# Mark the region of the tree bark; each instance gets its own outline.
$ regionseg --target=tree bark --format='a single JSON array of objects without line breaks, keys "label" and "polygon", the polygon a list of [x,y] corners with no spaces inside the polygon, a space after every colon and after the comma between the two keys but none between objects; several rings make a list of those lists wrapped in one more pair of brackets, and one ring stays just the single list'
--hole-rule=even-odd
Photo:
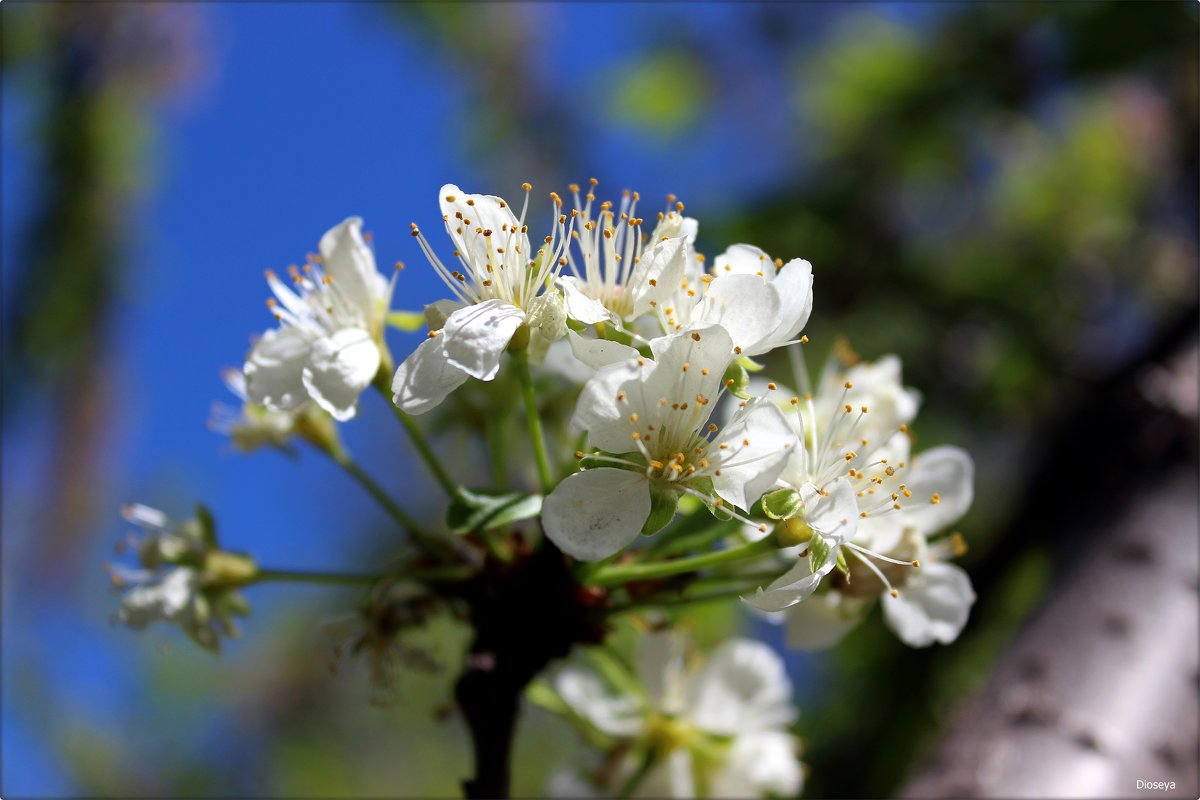
[{"label": "tree bark", "polygon": [[[1198,659],[1200,608],[1197,603],[1200,517],[1197,512],[1197,472],[1185,467],[1164,476],[1158,490],[1146,493],[1106,531],[1097,531],[1097,545],[999,662],[986,689],[955,716],[936,749],[903,790],[904,797],[1063,797],[1198,796]],[[1174,783],[1174,789],[1139,787],[1138,781]]]}]

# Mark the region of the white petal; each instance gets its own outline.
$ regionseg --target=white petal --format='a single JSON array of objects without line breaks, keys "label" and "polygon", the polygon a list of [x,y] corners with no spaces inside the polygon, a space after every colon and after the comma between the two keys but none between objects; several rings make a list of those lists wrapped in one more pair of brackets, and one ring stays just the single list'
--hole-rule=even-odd
[{"label": "white petal", "polygon": [[168,516],[160,510],[140,504],[134,503],[125,505],[122,509],[122,515],[128,522],[145,528],[161,530],[168,528],[170,524]]},{"label": "white petal", "polygon": [[423,314],[425,322],[430,331],[437,331],[442,329],[450,315],[465,306],[462,302],[448,299],[441,299],[425,306]]},{"label": "white petal", "polygon": [[364,322],[370,324],[381,318],[387,298],[388,280],[377,271],[374,255],[362,237],[362,218],[350,217],[324,234],[319,243],[319,249],[325,274],[332,279],[337,291],[361,312]]},{"label": "white petal", "polygon": [[306,400],[308,396],[302,381],[302,371],[309,361],[312,344],[310,336],[290,325],[282,328],[267,330],[253,348],[244,366],[247,396],[250,402],[276,410],[290,410],[297,407]]},{"label": "white petal", "polygon": [[500,359],[513,335],[525,318],[524,310],[495,299],[456,310],[446,321],[439,338],[443,338],[446,356],[449,361],[468,375],[484,381],[492,381],[498,371]]},{"label": "white petal", "polygon": [[586,383],[581,393],[571,420],[571,428],[576,432],[587,432],[590,446],[615,453],[629,452],[636,449],[631,438],[632,429],[627,417],[629,409],[616,399],[622,391],[622,387],[640,384],[644,369],[637,367],[637,360],[628,360],[604,366]]},{"label": "white petal", "polygon": [[586,325],[590,325],[611,320],[614,315],[600,302],[586,295],[580,287],[578,279],[573,276],[563,276],[558,279],[557,284],[562,290],[568,317]]},{"label": "white petal", "polygon": [[681,237],[658,242],[643,252],[628,281],[627,286],[633,297],[633,316],[638,317],[650,311],[653,303],[661,304],[666,302],[675,289],[680,285],[686,264],[686,241]]},{"label": "white petal", "polygon": [[554,679],[555,689],[572,710],[603,732],[622,737],[637,736],[644,728],[644,710],[638,698],[616,693],[598,676],[592,671],[571,667],[564,667]]},{"label": "white petal", "polygon": [[529,310],[526,319],[527,324],[533,329],[533,333],[543,340],[545,346],[564,337],[567,331],[567,314],[562,293],[557,290],[550,290],[536,297],[528,306]]},{"label": "white petal", "polygon": [[722,254],[715,258],[713,274],[717,276],[730,275],[756,275],[769,280],[774,277],[775,267],[773,260],[763,251],[756,246],[745,244],[736,244],[731,246]]},{"label": "white petal", "polygon": [[643,634],[639,640],[636,655],[636,673],[640,678],[651,707],[661,713],[677,716],[684,712],[687,703],[684,675],[685,637],[678,631],[669,629],[665,631],[653,631]]},{"label": "white petal", "polygon": [[780,315],[778,325],[770,338],[776,345],[793,340],[804,327],[810,316],[813,304],[813,280],[811,264],[806,260],[794,259],[782,267],[775,275],[771,284],[780,297]]},{"label": "white petal", "polygon": [[355,416],[358,397],[370,384],[379,369],[381,358],[378,348],[368,330],[348,328],[337,331],[333,336],[317,340],[313,346],[309,365],[303,371],[301,378],[311,398],[339,422],[347,420]]},{"label": "white petal", "polygon": [[914,647],[924,647],[936,642],[946,644],[954,641],[966,624],[975,596],[968,576],[962,569],[954,565],[941,562],[929,562],[916,569],[895,598],[887,594],[883,595],[883,609],[886,623],[905,644]]},{"label": "white petal", "polygon": [[621,550],[637,537],[652,508],[647,481],[640,473],[608,468],[597,468],[573,474],[560,483],[545,499],[542,511],[542,522],[548,537],[563,551],[579,560],[590,561],[605,558]]},{"label": "white petal", "polygon": [[722,275],[710,283],[702,301],[698,304],[691,317],[693,323],[718,324],[727,330],[735,347],[741,348],[741,355],[752,356],[771,348],[760,345],[779,325],[780,313],[780,299],[778,293],[763,279],[753,275]]},{"label": "white petal", "polygon": [[792,735],[779,731],[762,731],[738,737],[732,744],[722,765],[712,777],[708,788],[710,796],[728,798],[752,798],[768,796],[796,797],[803,786],[803,769],[797,758],[798,742]]},{"label": "white petal", "polygon": [[[496,247],[504,246],[510,261],[519,254],[521,262],[532,258],[528,236],[520,232],[519,222],[506,202],[501,198],[489,195],[467,194],[452,183],[442,186],[439,195],[439,202],[447,230],[455,246],[467,260],[481,270],[487,263],[499,264],[505,257],[494,252]],[[490,237],[483,236],[477,229],[493,231]],[[470,219],[470,225],[464,224],[463,219]]]},{"label": "white petal", "polygon": [[852,540],[856,533],[859,519],[859,513],[856,494],[847,478],[840,478],[825,487],[826,496],[815,495],[810,484],[801,491],[805,506],[805,521],[832,544],[840,544]]},{"label": "white petal", "polygon": [[[747,509],[768,489],[774,484],[799,442],[784,416],[772,402],[764,398],[755,398],[739,409],[708,450],[708,458],[719,475],[713,474],[713,486],[718,495],[739,508]],[[727,449],[721,451],[720,444],[728,444]]]},{"label": "white petal", "polygon": [[787,572],[765,588],[759,587],[755,594],[741,599],[749,605],[759,610],[769,612],[783,611],[809,598],[815,591],[823,577],[831,571],[836,563],[835,549],[831,548],[830,557],[817,573],[811,572],[809,558],[798,558],[796,564]]},{"label": "white petal", "polygon": [[118,616],[121,621],[135,628],[140,629],[157,620],[177,621],[189,607],[199,579],[196,571],[186,568],[178,568],[168,574],[158,584],[137,586],[125,595]]},{"label": "white petal", "polygon": [[[921,453],[912,460],[911,471],[907,476],[907,487],[913,495],[903,507],[904,522],[925,534],[932,534],[954,523],[966,513],[973,500],[974,465],[970,455],[960,448],[949,446],[941,446]],[[935,504],[930,500],[936,492],[939,501]]]},{"label": "white petal", "polygon": [[572,768],[560,768],[550,775],[546,789],[546,796],[558,800],[582,800],[601,797],[594,786],[584,777],[584,773]]},{"label": "white petal", "polygon": [[786,640],[789,647],[808,651],[825,649],[836,645],[847,633],[861,622],[873,598],[847,598],[838,592],[833,591],[809,597],[806,601],[790,607],[786,613]]},{"label": "white petal", "polygon": [[439,335],[425,340],[397,369],[392,384],[393,402],[405,412],[415,415],[424,413],[437,406],[452,392],[468,379],[468,374],[448,362],[443,345],[443,337]]},{"label": "white petal", "polygon": [[600,339],[586,338],[572,331],[568,331],[567,335],[570,342],[571,351],[579,361],[595,370],[613,364],[637,358],[640,354],[635,348],[618,342]]},{"label": "white petal", "polygon": [[792,687],[781,658],[767,644],[747,639],[732,639],[717,648],[699,672],[689,681],[687,718],[700,728],[718,735],[735,735],[753,731],[787,727],[795,720],[796,711],[791,701]]}]

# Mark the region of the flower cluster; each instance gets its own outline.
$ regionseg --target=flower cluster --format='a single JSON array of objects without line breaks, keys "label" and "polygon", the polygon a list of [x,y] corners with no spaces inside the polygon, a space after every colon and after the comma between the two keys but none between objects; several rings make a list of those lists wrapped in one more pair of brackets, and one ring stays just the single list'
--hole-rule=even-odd
[{"label": "flower cluster", "polygon": [[248,615],[249,604],[236,588],[254,576],[253,560],[218,549],[212,518],[202,507],[196,518],[175,524],[161,511],[141,505],[128,505],[123,512],[126,519],[140,529],[141,536],[131,534],[120,547],[134,551],[137,566],[112,565],[108,568],[114,585],[125,591],[117,618],[134,629],[141,629],[159,620],[176,625],[202,648],[215,651],[219,649],[221,637],[238,636],[238,628],[233,617]]},{"label": "flower cluster", "polygon": [[[786,626],[790,644],[804,648],[829,647],[880,601],[885,621],[908,646],[952,642],[965,626],[975,596],[965,571],[948,562],[966,549],[954,526],[973,501],[973,463],[966,451],[946,445],[915,453],[911,429],[921,397],[902,383],[898,357],[865,363],[839,342],[813,389],[805,365],[806,327],[813,310],[813,266],[803,259],[779,260],[750,244],[734,244],[710,261],[695,249],[700,226],[674,197],[649,221],[639,215],[640,196],[626,191],[617,203],[596,200],[594,180],[585,191],[572,184],[567,199],[552,192],[544,229],[531,215],[528,183],[519,212],[504,199],[444,185],[437,198],[450,247],[441,254],[414,223],[410,233],[449,293],[418,311],[391,310],[397,277],[381,274],[361,219],[353,216],[325,233],[302,265],[266,274],[275,326],[256,338],[241,369],[223,375],[241,407],[216,407],[210,424],[242,452],[306,443],[335,462],[374,499],[408,537],[404,559],[359,575],[260,568],[251,558],[219,549],[208,512],[180,525],[142,505],[126,513],[146,534],[135,541],[138,568],[112,567],[113,581],[127,590],[118,617],[134,629],[167,620],[213,651],[248,609],[238,590],[253,583],[285,580],[370,586],[367,603],[340,627],[347,651],[365,656],[384,688],[397,665],[429,666],[428,657],[400,636],[447,608],[465,610],[476,625],[523,620],[550,597],[570,621],[542,642],[505,628],[475,637],[494,646],[467,659],[467,674],[484,681],[504,658],[545,667],[574,647],[610,637],[615,616],[715,600],[735,601]],[[592,648],[530,694],[570,719],[605,756],[595,769],[559,773],[551,791],[576,796],[795,796],[803,786],[789,682],[780,659],[764,644],[730,639],[700,664],[669,632],[642,636],[638,668],[627,667],[611,648]],[[448,502],[444,526],[418,520],[352,459],[339,434],[370,386],[381,392]],[[490,457],[490,485],[462,484],[416,417],[426,414],[482,434]],[[424,325],[428,335],[396,366],[384,338],[388,325],[412,332]],[[517,387],[529,438],[512,447]],[[451,396],[467,385],[497,410],[474,413],[471,398]],[[528,451],[540,485],[531,492],[521,474]],[[771,377],[783,360],[794,390]],[[481,710],[463,715],[475,727]]]},{"label": "flower cluster", "polygon": [[800,743],[788,730],[798,714],[791,700],[792,686],[781,660],[767,645],[748,639],[733,639],[721,644],[704,662],[688,658],[680,638],[662,632],[642,638],[635,670],[629,670],[623,663],[594,653],[599,662],[590,667],[573,663],[561,669],[535,698],[567,715],[606,754],[599,766],[587,770],[563,770],[553,775],[548,795],[558,797],[630,796],[637,797],[795,797],[803,787],[803,767],[797,759]]}]

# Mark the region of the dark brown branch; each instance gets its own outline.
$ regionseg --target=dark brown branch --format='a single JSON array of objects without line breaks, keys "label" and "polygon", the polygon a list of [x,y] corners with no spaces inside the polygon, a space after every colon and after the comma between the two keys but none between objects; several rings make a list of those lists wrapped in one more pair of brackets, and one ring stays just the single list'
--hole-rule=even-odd
[{"label": "dark brown branch", "polygon": [[571,576],[562,553],[547,542],[511,568],[500,566],[463,587],[461,595],[468,603],[475,634],[464,670],[457,683],[455,695],[470,732],[474,756],[475,775],[462,783],[467,798],[502,798],[510,796],[512,748],[523,693],[527,685],[553,660],[567,655],[575,644],[601,641],[604,630],[591,613],[587,595]]}]

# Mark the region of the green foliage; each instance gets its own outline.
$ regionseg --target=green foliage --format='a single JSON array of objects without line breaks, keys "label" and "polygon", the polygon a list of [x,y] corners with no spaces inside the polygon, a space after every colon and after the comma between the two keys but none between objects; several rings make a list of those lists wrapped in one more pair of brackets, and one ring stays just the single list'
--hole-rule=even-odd
[{"label": "green foliage", "polygon": [[447,513],[446,524],[454,532],[459,534],[499,528],[523,520],[534,518],[540,514],[543,497],[539,494],[532,494],[484,489],[480,490],[464,490],[452,500]]}]

